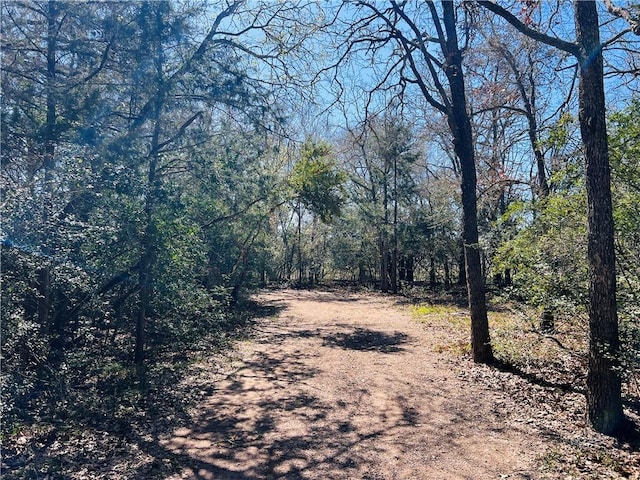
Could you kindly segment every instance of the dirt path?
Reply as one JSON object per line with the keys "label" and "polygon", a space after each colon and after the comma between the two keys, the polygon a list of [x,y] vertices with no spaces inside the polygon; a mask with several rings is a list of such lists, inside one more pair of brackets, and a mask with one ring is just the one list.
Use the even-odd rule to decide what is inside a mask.
{"label": "dirt path", "polygon": [[284,290],[260,294],[259,301],[279,308],[278,315],[260,321],[258,338],[242,344],[238,352],[238,368],[224,380],[215,383],[214,390],[193,414],[193,427],[179,429],[162,444],[176,454],[192,460],[193,467],[177,478],[206,479],[521,479],[538,478],[532,463],[544,450],[540,440],[513,426],[493,408],[502,401],[501,395],[465,381],[456,373],[461,367],[434,352],[434,335],[386,298],[354,294]]}

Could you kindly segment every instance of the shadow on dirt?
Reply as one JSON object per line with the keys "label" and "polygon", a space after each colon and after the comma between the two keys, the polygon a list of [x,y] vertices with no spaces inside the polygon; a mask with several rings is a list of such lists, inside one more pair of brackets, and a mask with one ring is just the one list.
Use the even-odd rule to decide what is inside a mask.
{"label": "shadow on dirt", "polygon": [[375,351],[383,353],[398,353],[405,349],[401,346],[409,341],[409,336],[403,333],[399,332],[390,333],[362,328],[356,328],[354,332],[350,333],[337,333],[323,336],[323,345],[345,349],[364,351]]}
{"label": "shadow on dirt", "polygon": [[[220,480],[245,479],[376,478],[377,465],[371,463],[372,453],[382,457],[405,437],[407,430],[420,422],[420,413],[400,394],[378,409],[369,422],[358,421],[358,406],[341,400],[328,401],[314,390],[305,388],[305,379],[322,374],[321,370],[313,365],[314,355],[301,350],[293,351],[275,346],[252,361],[245,362],[243,368],[221,383],[197,415],[170,439],[150,441],[137,439],[138,448],[157,459],[165,459],[176,469],[182,469],[187,478],[199,480],[216,478]],[[371,398],[371,387],[363,386],[359,393],[364,398]],[[443,437],[439,441],[453,448],[454,439]],[[137,474],[131,478],[142,479],[143,475]]]}
{"label": "shadow on dirt", "polygon": [[[191,421],[190,408],[215,391],[213,379],[200,374],[197,363],[200,358],[218,358],[224,370],[229,350],[237,341],[252,337],[258,320],[275,316],[285,307],[246,300],[237,306],[234,312],[216,325],[209,338],[194,338],[192,349],[174,345],[149,352],[150,359],[142,385],[134,367],[128,359],[114,357],[108,349],[86,352],[96,358],[90,370],[74,358],[74,376],[65,386],[64,404],[50,415],[39,418],[37,423],[32,419],[24,419],[16,428],[19,436],[16,441],[2,441],[3,454],[0,477],[7,480],[25,480],[47,478],[123,478],[140,480],[164,478],[187,465],[217,475],[227,475],[227,469],[167,450],[158,442],[161,435]],[[295,359],[290,366],[292,379],[303,378],[308,374]],[[236,425],[232,420],[220,418],[215,428],[231,430]],[[256,426],[259,431],[269,431],[268,419],[264,418],[261,424]],[[279,368],[275,363],[265,363],[265,369]],[[54,399],[45,398],[41,401],[52,403]],[[232,478],[243,478],[234,472]]]}
{"label": "shadow on dirt", "polygon": [[541,377],[541,376],[523,369],[520,365],[502,360],[496,360],[493,365],[493,367],[500,371],[514,375],[521,378],[531,384],[546,388],[558,389],[559,390],[566,393],[570,392],[584,395],[585,389],[573,383],[564,383],[551,381]]}

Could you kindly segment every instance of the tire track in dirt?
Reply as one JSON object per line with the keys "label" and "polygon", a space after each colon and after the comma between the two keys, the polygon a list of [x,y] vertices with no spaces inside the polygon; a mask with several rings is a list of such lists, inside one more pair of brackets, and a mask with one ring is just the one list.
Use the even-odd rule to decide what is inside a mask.
{"label": "tire track in dirt", "polygon": [[279,309],[279,315],[259,320],[257,338],[243,344],[236,353],[242,360],[239,369],[214,385],[213,391],[192,413],[192,425],[178,429],[161,444],[189,466],[175,479],[538,479],[532,464],[544,449],[542,442],[500,417],[493,406],[502,400],[500,394],[462,380],[455,372],[462,367],[434,352],[434,336],[386,297],[335,292],[281,290],[261,293],[256,300]]}

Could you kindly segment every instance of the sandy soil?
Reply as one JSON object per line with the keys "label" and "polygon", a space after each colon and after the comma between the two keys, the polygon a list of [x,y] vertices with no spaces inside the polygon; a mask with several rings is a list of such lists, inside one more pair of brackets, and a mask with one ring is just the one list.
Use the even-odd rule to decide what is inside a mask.
{"label": "sandy soil", "polygon": [[261,293],[256,299],[277,309],[278,313],[259,321],[257,338],[242,343],[237,350],[234,371],[213,385],[213,391],[192,413],[192,427],[178,429],[161,444],[184,460],[190,467],[174,479],[524,479],[543,478],[536,473],[534,463],[546,450],[541,439],[518,423],[512,425],[502,409],[494,407],[505,403],[504,394],[465,380],[459,373],[462,366],[434,352],[435,335],[386,297],[370,295],[286,290]]}

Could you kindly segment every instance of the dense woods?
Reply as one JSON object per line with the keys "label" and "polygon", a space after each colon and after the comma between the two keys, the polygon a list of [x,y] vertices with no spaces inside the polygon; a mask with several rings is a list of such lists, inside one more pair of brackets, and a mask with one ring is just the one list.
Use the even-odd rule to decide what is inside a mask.
{"label": "dense woods", "polygon": [[144,1],[82,2],[10,0],[2,2],[1,190],[2,292],[2,439],[12,438],[24,425],[126,415],[126,404],[145,404],[161,369],[184,360],[185,353],[220,349],[249,318],[242,301],[254,289],[272,286],[312,287],[331,282],[416,297],[424,290],[465,292],[471,317],[470,352],[476,363],[510,362],[492,349],[487,301],[516,304],[539,334],[553,338],[566,322],[576,322],[590,338],[588,350],[582,353],[589,418],[596,431],[616,435],[628,428],[622,405],[636,405],[640,397],[640,129],[640,9],[628,2],[450,2],[414,1],[398,2]]}

